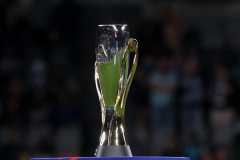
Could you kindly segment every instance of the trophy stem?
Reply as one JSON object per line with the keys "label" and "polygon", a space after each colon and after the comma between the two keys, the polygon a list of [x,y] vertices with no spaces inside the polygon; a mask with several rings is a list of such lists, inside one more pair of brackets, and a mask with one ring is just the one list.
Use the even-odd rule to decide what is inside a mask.
{"label": "trophy stem", "polygon": [[103,113],[102,119],[103,118],[104,119],[103,121],[101,134],[100,139],[100,145],[127,145],[126,140],[125,131],[124,118],[123,114],[122,116],[118,116],[116,113],[116,109],[113,107],[106,107],[105,112],[105,116],[103,111]]}
{"label": "trophy stem", "polygon": [[117,116],[115,107],[106,107],[105,111],[103,111],[103,117],[101,118],[104,118],[102,128],[100,139],[100,143],[97,149],[96,155],[97,157],[114,156],[132,156],[132,154],[129,146],[127,145],[126,140],[125,129],[124,120],[124,116]]}

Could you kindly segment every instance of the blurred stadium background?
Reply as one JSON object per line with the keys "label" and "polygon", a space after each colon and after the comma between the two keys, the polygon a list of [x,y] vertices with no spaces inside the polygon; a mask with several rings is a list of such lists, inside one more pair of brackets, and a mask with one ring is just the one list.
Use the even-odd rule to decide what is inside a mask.
{"label": "blurred stadium background", "polygon": [[129,25],[131,37],[137,38],[139,42],[140,59],[136,75],[131,88],[127,103],[126,116],[126,123],[129,143],[134,155],[162,156],[188,156],[193,160],[240,160],[240,154],[240,57],[240,2],[235,0],[101,0],[0,0],[0,153],[1,159],[16,160],[26,160],[30,157],[92,156],[98,143],[101,125],[100,108],[93,78],[94,73],[95,49],[95,30],[97,24],[118,23],[125,23]]}

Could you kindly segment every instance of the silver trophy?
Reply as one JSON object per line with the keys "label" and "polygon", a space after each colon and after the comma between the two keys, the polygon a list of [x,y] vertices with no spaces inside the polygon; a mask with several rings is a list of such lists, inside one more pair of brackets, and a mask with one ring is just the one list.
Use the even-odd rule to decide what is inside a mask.
{"label": "silver trophy", "polygon": [[[97,25],[96,46],[95,79],[96,86],[99,99],[101,107],[102,117],[102,126],[99,145],[95,154],[97,157],[120,156],[132,156],[131,151],[126,139],[126,132],[125,128],[124,119],[125,106],[128,93],[134,74],[136,70],[138,58],[138,44],[137,40],[133,39],[129,39],[129,35],[128,26],[125,24],[111,24],[107,25]],[[132,67],[129,71],[129,65],[130,61],[129,54],[131,53],[135,53],[133,61]]]}

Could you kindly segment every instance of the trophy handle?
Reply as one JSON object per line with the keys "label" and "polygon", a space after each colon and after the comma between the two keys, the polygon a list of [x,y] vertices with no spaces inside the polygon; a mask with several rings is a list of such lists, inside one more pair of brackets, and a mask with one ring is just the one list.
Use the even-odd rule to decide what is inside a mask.
{"label": "trophy handle", "polygon": [[104,115],[105,117],[105,112],[106,112],[104,108],[105,104],[104,100],[102,94],[103,96],[102,92],[99,80],[99,76],[97,71],[97,67],[96,66],[97,66],[97,62],[95,62],[95,67],[94,66],[95,70],[95,83],[99,99],[102,113],[102,122],[103,124],[105,120]]}
{"label": "trophy handle", "polygon": [[[127,58],[129,53],[133,52],[135,53],[133,61],[132,67],[128,75],[125,86],[123,86],[123,90],[119,87],[118,91],[118,95],[120,95],[121,96],[117,98],[116,104],[116,108],[117,114],[118,116],[122,116],[124,113],[125,109],[125,105],[127,97],[129,90],[131,84],[137,67],[138,57],[138,42],[136,39],[132,39],[132,37],[128,42],[128,44],[123,54],[122,63],[120,74],[119,86],[122,86],[120,85],[125,83],[123,83],[125,76],[124,78],[124,73],[127,66],[129,65],[127,61],[128,61]],[[122,91],[122,95],[121,93]]]}

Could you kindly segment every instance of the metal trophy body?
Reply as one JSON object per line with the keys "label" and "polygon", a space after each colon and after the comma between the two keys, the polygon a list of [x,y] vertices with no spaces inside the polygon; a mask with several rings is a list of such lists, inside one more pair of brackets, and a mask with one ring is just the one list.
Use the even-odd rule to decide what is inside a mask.
{"label": "metal trophy body", "polygon": [[[115,24],[111,25],[97,25],[96,50],[95,75],[95,81],[100,103],[101,107],[102,117],[102,126],[100,138],[100,142],[96,152],[96,157],[123,156],[132,156],[131,150],[127,143],[126,138],[125,128],[124,121],[124,114],[126,101],[129,89],[137,66],[138,55],[137,48],[138,47],[137,40],[133,39],[129,39],[129,35],[128,26],[124,24]],[[131,70],[129,71],[129,52],[134,52],[135,54]]]}

